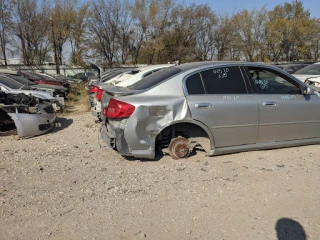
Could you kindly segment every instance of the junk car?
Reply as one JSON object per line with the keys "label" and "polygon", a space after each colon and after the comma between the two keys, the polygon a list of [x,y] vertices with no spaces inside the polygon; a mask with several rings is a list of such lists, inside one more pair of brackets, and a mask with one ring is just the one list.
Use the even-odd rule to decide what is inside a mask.
{"label": "junk car", "polygon": [[54,127],[56,118],[56,114],[53,105],[57,100],[47,93],[43,92],[34,92],[33,94],[17,93],[6,92],[0,91],[0,133],[2,134],[7,132],[16,131],[19,137],[30,137],[38,135],[45,133],[49,131]]}
{"label": "junk car", "polygon": [[120,88],[115,86],[106,90],[103,94],[102,99],[103,114],[105,118],[101,130],[101,136],[108,146],[117,150],[121,155],[142,158],[154,159],[157,153],[169,153],[173,159],[186,158],[193,149],[202,148],[208,156],[244,151],[294,146],[298,145],[315,144],[320,142],[320,111],[315,110],[320,107],[320,94],[291,75],[275,67],[259,63],[239,62],[199,62],[179,65],[161,70],[129,86]]}

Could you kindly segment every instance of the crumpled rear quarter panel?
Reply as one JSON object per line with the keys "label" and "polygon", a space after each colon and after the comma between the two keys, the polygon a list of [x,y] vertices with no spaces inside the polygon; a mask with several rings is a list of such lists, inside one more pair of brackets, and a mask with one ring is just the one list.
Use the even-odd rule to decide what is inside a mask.
{"label": "crumpled rear quarter panel", "polygon": [[121,97],[119,100],[135,105],[135,111],[129,118],[125,127],[124,136],[131,150],[154,150],[155,138],[158,133],[167,126],[183,120],[191,119],[191,114],[190,114],[187,101],[184,95],[182,84],[182,79],[176,79],[171,79],[163,83],[158,86],[140,94]]}

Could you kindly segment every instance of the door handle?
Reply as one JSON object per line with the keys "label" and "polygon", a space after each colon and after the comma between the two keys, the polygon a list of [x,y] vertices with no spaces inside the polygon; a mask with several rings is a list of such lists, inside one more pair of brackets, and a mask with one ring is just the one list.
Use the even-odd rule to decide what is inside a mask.
{"label": "door handle", "polygon": [[196,103],[195,106],[195,108],[211,108],[212,106],[212,104],[208,103]]}
{"label": "door handle", "polygon": [[268,106],[273,107],[275,107],[279,105],[275,102],[263,102],[262,104],[263,106],[267,106],[268,108]]}

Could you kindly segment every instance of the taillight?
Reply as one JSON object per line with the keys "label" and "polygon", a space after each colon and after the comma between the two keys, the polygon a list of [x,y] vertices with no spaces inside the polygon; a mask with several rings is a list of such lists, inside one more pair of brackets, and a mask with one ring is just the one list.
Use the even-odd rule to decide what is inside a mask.
{"label": "taillight", "polygon": [[101,101],[102,97],[102,95],[104,91],[103,89],[98,88],[97,92],[96,93],[96,100]]}
{"label": "taillight", "polygon": [[135,111],[135,107],[132,105],[115,99],[111,98],[109,102],[108,107],[104,108],[103,113],[107,118],[115,119],[122,118],[130,117],[133,113]]}
{"label": "taillight", "polygon": [[97,92],[99,88],[99,87],[93,85],[92,87],[91,85],[89,92],[92,93],[97,93]]}

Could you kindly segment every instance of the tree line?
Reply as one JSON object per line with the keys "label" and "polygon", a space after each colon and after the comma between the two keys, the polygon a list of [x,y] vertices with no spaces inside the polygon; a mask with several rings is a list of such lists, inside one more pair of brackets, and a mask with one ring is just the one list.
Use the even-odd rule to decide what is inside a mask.
{"label": "tree line", "polygon": [[180,4],[173,0],[94,0],[86,2],[75,0],[0,0],[0,56],[7,66],[7,54],[21,56],[26,65],[42,65],[48,53],[54,53],[55,59],[59,64],[63,64],[63,52],[70,47],[70,64],[85,65],[89,61],[94,61],[105,66],[114,66],[122,64],[130,64],[145,63],[150,64],[177,61],[183,62],[213,60],[239,60],[269,62],[307,60],[318,61],[320,51],[320,19],[312,18],[309,10],[305,9],[302,2],[295,0],[278,5],[271,10],[264,8],[238,11],[233,13],[218,14],[210,6],[194,3],[187,5]]}

